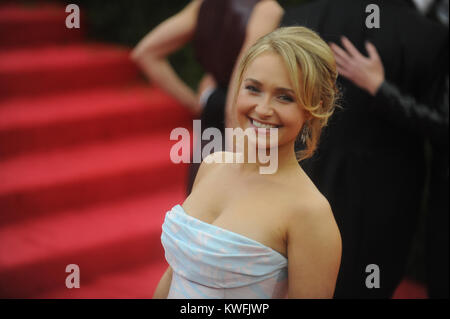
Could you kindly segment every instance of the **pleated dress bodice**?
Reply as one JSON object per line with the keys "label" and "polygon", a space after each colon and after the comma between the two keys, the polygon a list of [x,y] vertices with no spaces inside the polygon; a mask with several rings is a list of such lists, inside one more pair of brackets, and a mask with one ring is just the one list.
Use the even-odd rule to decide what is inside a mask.
{"label": "pleated dress bodice", "polygon": [[186,298],[201,299],[215,298],[220,299],[244,299],[285,298],[287,294],[287,258],[271,248],[244,236],[205,222],[188,215],[180,205],[176,205],[166,214],[162,229],[163,229],[161,239],[165,252],[165,257],[173,271],[172,281],[168,297],[180,299]]}

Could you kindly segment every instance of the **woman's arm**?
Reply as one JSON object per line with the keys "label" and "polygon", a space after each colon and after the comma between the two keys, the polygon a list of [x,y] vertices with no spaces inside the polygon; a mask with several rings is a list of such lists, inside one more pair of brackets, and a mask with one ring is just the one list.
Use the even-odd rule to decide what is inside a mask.
{"label": "woman's arm", "polygon": [[340,234],[328,202],[324,199],[319,202],[308,204],[308,207],[298,207],[289,220],[287,237],[288,251],[288,298],[333,298],[338,273],[340,265],[342,246]]}
{"label": "woman's arm", "polygon": [[193,114],[198,115],[201,111],[196,93],[180,79],[168,61],[167,56],[186,44],[193,36],[196,27],[198,11],[203,0],[193,0],[180,12],[160,24],[142,39],[131,53],[131,57],[142,69],[147,77],[158,86],[173,96],[190,110]]}
{"label": "woman's arm", "polygon": [[261,1],[255,5],[247,25],[245,40],[239,54],[230,79],[230,84],[228,88],[225,115],[225,127],[236,127],[237,125],[235,120],[232,115],[234,114],[232,107],[234,97],[234,93],[236,89],[236,79],[235,79],[238,66],[241,59],[249,47],[250,47],[261,37],[275,30],[279,25],[284,13],[283,9],[276,1],[269,0]]}
{"label": "woman's arm", "polygon": [[172,278],[172,270],[170,266],[169,266],[161,278],[159,283],[153,295],[153,299],[166,299],[168,295],[171,284]]}
{"label": "woman's arm", "polygon": [[440,99],[436,102],[435,109],[429,106],[418,102],[414,97],[401,93],[399,89],[393,84],[385,80],[379,88],[375,96],[377,102],[388,114],[391,121],[398,123],[405,123],[405,126],[415,130],[419,130],[422,136],[430,139],[435,144],[448,144],[449,107],[449,81],[447,75]]}

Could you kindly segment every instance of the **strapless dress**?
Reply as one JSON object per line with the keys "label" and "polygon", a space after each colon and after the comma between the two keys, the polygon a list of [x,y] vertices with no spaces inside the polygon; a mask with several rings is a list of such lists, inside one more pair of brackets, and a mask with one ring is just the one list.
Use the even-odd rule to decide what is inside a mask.
{"label": "strapless dress", "polygon": [[166,214],[162,229],[161,241],[165,251],[165,257],[173,272],[168,298],[185,299],[231,299],[286,298],[288,285],[287,274],[287,258],[275,250],[247,237],[202,221],[187,214],[181,205],[176,205]]}

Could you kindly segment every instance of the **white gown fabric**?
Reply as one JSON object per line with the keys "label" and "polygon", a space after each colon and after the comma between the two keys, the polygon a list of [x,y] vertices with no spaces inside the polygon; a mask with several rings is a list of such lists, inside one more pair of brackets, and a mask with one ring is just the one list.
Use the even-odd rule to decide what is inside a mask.
{"label": "white gown fabric", "polygon": [[271,248],[251,239],[233,232],[199,220],[187,214],[179,204],[166,213],[162,229],[161,241],[165,250],[165,258],[173,270],[172,281],[168,298],[187,299],[237,299],[286,298],[287,292],[287,258]]}

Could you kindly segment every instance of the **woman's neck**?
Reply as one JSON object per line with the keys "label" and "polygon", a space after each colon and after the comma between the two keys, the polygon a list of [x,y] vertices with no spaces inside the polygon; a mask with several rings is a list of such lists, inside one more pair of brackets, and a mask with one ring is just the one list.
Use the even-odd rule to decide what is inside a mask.
{"label": "woman's neck", "polygon": [[242,153],[243,157],[241,168],[243,173],[275,174],[277,175],[293,167],[299,167],[298,162],[296,158],[294,146],[296,146],[294,142],[275,148],[259,149],[256,150],[256,156],[252,158],[248,151],[248,147],[245,148],[246,151]]}

